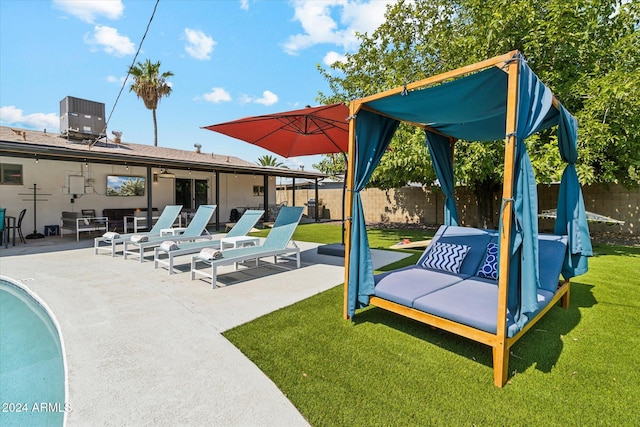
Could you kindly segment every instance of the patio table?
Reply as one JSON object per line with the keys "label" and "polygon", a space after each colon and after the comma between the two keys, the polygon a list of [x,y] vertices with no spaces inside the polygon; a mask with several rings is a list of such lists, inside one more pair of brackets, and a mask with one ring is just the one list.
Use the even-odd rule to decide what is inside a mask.
{"label": "patio table", "polygon": [[[130,220],[133,224],[133,232],[137,234],[139,227],[140,227],[139,222],[146,222],[146,216],[124,216],[123,219],[124,221],[123,226],[125,235],[128,231],[128,223]],[[156,220],[159,219],[159,216],[154,216],[153,215],[152,220]]]}

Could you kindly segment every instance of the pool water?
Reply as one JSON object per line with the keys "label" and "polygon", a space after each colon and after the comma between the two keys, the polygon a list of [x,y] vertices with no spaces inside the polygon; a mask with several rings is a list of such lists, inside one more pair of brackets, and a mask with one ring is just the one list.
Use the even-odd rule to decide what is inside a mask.
{"label": "pool water", "polygon": [[70,409],[69,405],[65,406],[66,389],[65,384],[65,368],[63,348],[58,330],[54,321],[41,301],[18,284],[0,278],[0,426],[24,426],[28,425],[47,426],[62,426],[65,422],[65,411]]}

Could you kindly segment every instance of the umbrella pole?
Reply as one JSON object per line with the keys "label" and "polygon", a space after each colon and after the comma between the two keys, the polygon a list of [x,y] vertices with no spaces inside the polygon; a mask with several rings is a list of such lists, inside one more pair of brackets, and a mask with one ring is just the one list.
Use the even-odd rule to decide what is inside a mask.
{"label": "umbrella pole", "polygon": [[318,215],[319,213],[319,197],[318,180],[319,179],[315,178],[315,201],[316,199],[315,208],[315,220],[316,222],[320,222],[320,219]]}

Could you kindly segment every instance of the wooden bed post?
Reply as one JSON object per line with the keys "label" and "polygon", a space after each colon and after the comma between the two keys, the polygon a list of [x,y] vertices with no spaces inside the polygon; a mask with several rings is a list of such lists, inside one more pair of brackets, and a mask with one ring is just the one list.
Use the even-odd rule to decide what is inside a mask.
{"label": "wooden bed post", "polygon": [[356,120],[355,116],[361,105],[355,101],[350,101],[350,108],[349,133],[349,142],[346,180],[346,198],[345,221],[345,257],[344,280],[344,292],[343,315],[343,319],[349,319],[348,310],[348,293],[350,253],[352,217],[353,213],[352,209],[355,165],[355,144],[356,140],[355,129]]}
{"label": "wooden bed post", "polygon": [[510,248],[513,214],[513,203],[514,171],[516,138],[515,133],[516,129],[518,94],[519,59],[515,58],[507,64],[508,82],[505,151],[504,178],[502,202],[502,227],[500,231],[500,247],[498,293],[498,304],[496,342],[493,347],[494,384],[499,387],[503,387],[508,378],[509,350],[506,325],[509,277]]}
{"label": "wooden bed post", "polygon": [[561,301],[561,307],[567,309],[569,308],[570,298],[570,285],[570,280],[566,278],[563,282],[563,285],[567,285],[567,289],[566,293],[562,296]]}

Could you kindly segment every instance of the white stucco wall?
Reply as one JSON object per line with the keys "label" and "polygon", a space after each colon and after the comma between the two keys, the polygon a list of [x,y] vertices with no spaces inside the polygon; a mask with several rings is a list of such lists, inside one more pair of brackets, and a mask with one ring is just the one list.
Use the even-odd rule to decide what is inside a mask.
{"label": "white stucco wall", "polygon": [[[264,195],[253,195],[253,186],[264,186],[264,178],[261,176],[226,174],[220,174],[220,204],[218,208],[220,211],[220,223],[228,222],[231,210],[234,208],[239,209],[249,208],[264,209]],[[268,192],[269,204],[276,204],[275,178],[269,177],[269,190]]]}
{"label": "white stucco wall", "polygon": [[[141,208],[147,206],[147,196],[106,196],[106,181],[108,175],[126,175],[146,177],[146,167],[128,167],[121,165],[87,164],[77,162],[42,160],[16,158],[0,156],[0,163],[19,164],[23,165],[23,185],[0,185],[0,207],[7,207],[7,215],[17,216],[24,207],[27,211],[22,227],[24,233],[29,234],[34,230],[33,217],[33,184],[37,184],[37,219],[36,230],[43,234],[45,225],[59,225],[62,210],[79,212],[83,209],[94,209],[100,217],[104,208]],[[232,208],[263,206],[263,196],[253,196],[253,185],[264,185],[263,176],[220,174],[220,198],[219,207],[221,224],[227,222]],[[168,204],[175,203],[174,178],[158,178],[157,182],[147,182],[147,186],[152,185],[153,206],[161,210]],[[215,173],[211,173],[171,170],[176,174],[176,178],[193,179],[209,180],[208,203],[215,204]],[[80,176],[84,179],[85,194],[78,194],[72,203],[73,195],[69,193],[70,176]],[[269,203],[274,204],[276,199],[275,178],[269,178]],[[154,174],[160,171],[154,168]]]}

